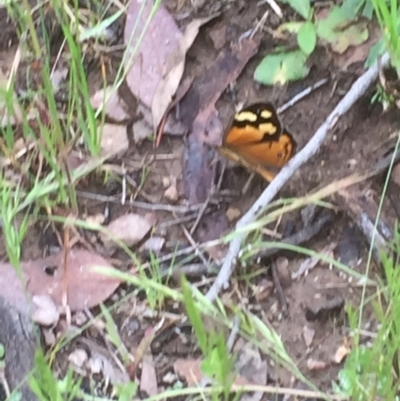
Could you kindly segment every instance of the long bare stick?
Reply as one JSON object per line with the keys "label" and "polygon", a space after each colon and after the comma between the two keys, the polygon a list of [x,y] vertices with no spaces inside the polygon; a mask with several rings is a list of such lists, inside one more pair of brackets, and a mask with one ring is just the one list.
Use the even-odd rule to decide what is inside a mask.
{"label": "long bare stick", "polygon": [[[275,178],[268,186],[246,214],[237,222],[236,229],[240,229],[253,222],[256,218],[272,200],[287,181],[291,178],[295,171],[312,157],[320,148],[328,133],[336,124],[341,116],[345,114],[366,91],[377,78],[379,70],[378,63],[376,63],[356,80],[348,92],[338,104],[325,121],[319,128],[304,148],[299,152],[293,158],[278,174]],[[241,247],[245,234],[239,232],[231,242],[223,264],[214,283],[206,295],[209,300],[214,300],[218,294],[222,287],[226,288],[235,266],[236,259]],[[379,62],[381,68],[389,63],[389,54],[384,54]]]}

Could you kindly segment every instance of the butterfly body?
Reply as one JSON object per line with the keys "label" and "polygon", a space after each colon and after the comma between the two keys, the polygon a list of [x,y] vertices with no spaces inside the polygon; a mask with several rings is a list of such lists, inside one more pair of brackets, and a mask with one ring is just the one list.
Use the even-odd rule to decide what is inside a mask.
{"label": "butterfly body", "polygon": [[256,103],[245,108],[236,113],[229,128],[224,136],[222,145],[219,149],[221,154],[239,164],[261,175],[268,181],[272,181],[274,174],[269,170],[283,167],[290,159],[294,155],[296,148],[296,143],[291,134],[284,130],[273,106],[269,103]]}

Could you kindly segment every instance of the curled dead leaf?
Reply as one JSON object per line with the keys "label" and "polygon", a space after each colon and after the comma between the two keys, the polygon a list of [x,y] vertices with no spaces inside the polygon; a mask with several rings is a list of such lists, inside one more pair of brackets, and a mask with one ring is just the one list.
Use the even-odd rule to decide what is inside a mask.
{"label": "curled dead leaf", "polygon": [[110,223],[106,228],[109,235],[101,234],[101,238],[105,247],[109,250],[117,249],[118,245],[115,241],[115,239],[123,242],[126,246],[130,247],[141,241],[148,233],[152,227],[152,223],[147,219],[135,213],[128,213],[117,218]]}
{"label": "curled dead leaf", "polygon": [[335,353],[336,354],[332,357],[332,361],[337,364],[340,364],[347,356],[350,352],[351,350],[349,346],[345,344],[341,344],[343,345],[339,346]]}

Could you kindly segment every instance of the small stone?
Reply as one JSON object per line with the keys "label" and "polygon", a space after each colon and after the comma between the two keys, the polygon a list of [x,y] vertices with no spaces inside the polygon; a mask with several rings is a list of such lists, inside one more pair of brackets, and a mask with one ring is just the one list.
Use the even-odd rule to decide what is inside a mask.
{"label": "small stone", "polygon": [[231,222],[237,219],[241,216],[241,212],[240,209],[232,207],[229,207],[227,211],[226,212],[226,216],[229,222]]}
{"label": "small stone", "polygon": [[179,194],[176,185],[171,185],[170,187],[166,189],[164,193],[164,197],[168,200],[172,202],[174,202],[178,201],[179,197]]}
{"label": "small stone", "polygon": [[88,359],[88,356],[85,350],[80,348],[76,348],[68,357],[68,360],[77,367],[81,369]]}
{"label": "small stone", "polygon": [[32,300],[37,308],[33,313],[32,318],[35,322],[41,325],[46,326],[50,326],[55,324],[59,321],[60,314],[57,307],[52,299],[47,295],[35,295]]}

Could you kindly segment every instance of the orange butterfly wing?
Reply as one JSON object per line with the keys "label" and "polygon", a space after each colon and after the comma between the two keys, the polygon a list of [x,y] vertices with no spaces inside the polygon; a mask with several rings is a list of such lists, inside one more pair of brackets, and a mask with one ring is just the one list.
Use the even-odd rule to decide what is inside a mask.
{"label": "orange butterfly wing", "polygon": [[282,131],[282,127],[275,110],[271,104],[267,103],[258,103],[247,107],[236,114],[231,124],[231,128],[224,137],[223,143],[227,145],[239,145],[251,142],[257,142],[262,141],[267,137],[271,139],[278,139]]}
{"label": "orange butterfly wing", "polygon": [[274,167],[281,168],[288,162],[295,152],[295,145],[293,137],[289,133],[285,131],[278,140],[262,141],[256,143],[242,144],[244,146],[232,147],[233,150],[249,162],[249,163],[261,165],[267,167]]}
{"label": "orange butterfly wing", "polygon": [[281,168],[288,162],[295,152],[296,148],[296,143],[291,134],[286,131],[282,131],[282,126],[272,105],[267,103],[258,103],[244,109],[236,114],[230,128],[224,137],[222,146],[219,149],[221,154],[239,164],[262,175],[268,181],[272,181],[275,175],[265,168],[267,167]]}

